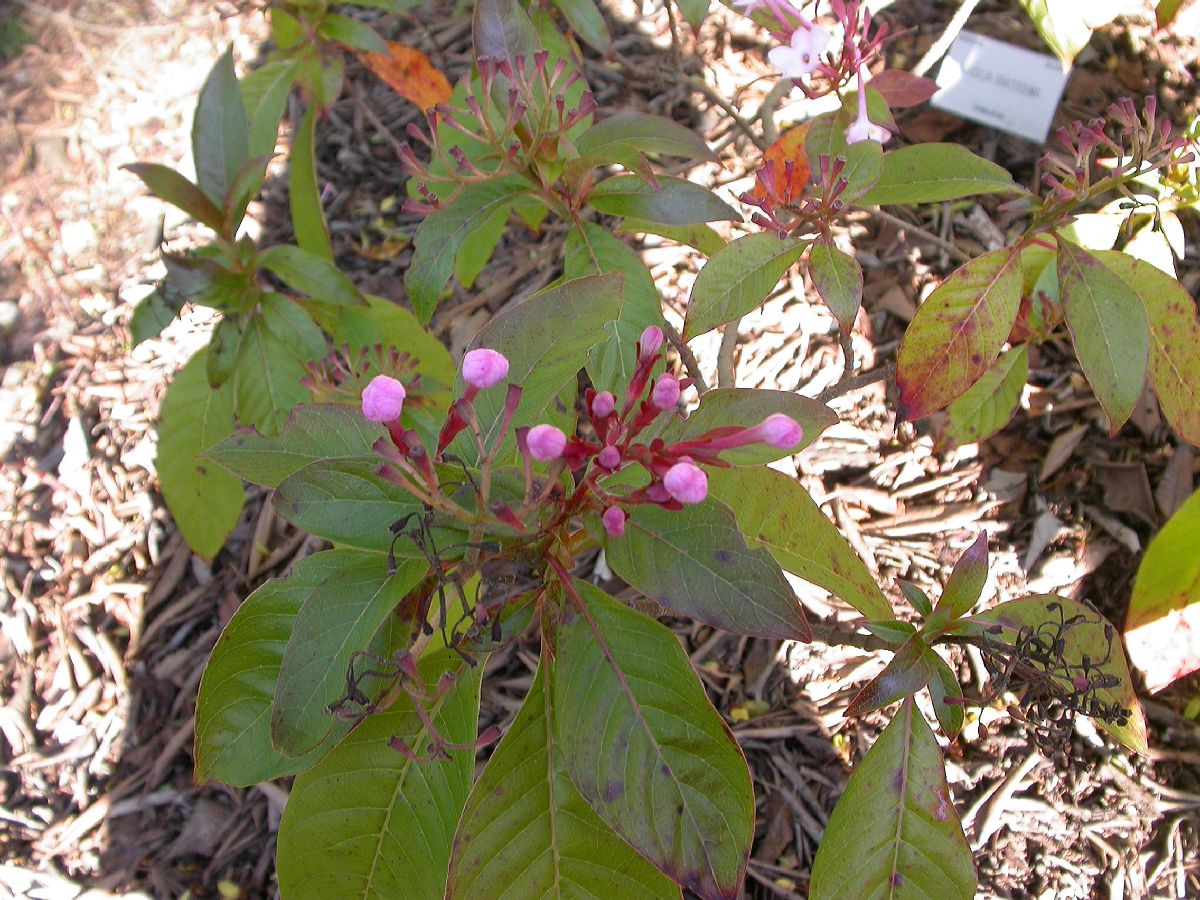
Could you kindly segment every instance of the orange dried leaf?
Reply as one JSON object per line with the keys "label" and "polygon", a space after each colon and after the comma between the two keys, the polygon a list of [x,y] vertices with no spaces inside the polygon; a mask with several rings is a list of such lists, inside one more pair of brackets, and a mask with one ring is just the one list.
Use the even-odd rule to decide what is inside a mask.
{"label": "orange dried leaf", "polygon": [[[760,166],[770,162],[774,163],[772,181],[776,196],[786,202],[790,202],[801,195],[810,175],[806,146],[809,125],[805,123],[785,131],[765,152]],[[753,195],[760,198],[766,198],[766,192],[761,182],[756,181],[753,191]],[[789,171],[788,162],[793,165]]]}
{"label": "orange dried leaf", "polygon": [[423,109],[427,109],[450,99],[452,88],[444,74],[434,67],[427,56],[417,49],[395,42],[388,41],[390,53],[358,53],[360,59],[369,69],[403,97]]}

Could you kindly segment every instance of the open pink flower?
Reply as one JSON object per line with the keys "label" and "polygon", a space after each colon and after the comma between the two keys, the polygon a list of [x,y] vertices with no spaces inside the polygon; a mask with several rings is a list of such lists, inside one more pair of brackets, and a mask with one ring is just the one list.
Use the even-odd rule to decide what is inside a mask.
{"label": "open pink flower", "polygon": [[361,399],[363,416],[369,421],[380,423],[391,422],[400,416],[406,394],[404,386],[397,379],[384,375],[376,375],[363,391]]}
{"label": "open pink flower", "polygon": [[707,476],[705,472],[693,463],[685,461],[674,464],[663,476],[663,485],[672,498],[684,504],[694,504],[702,502],[707,497]]}
{"label": "open pink flower", "polygon": [[551,461],[561,457],[566,447],[567,440],[565,434],[559,429],[549,424],[539,424],[530,429],[526,438],[526,442],[532,457],[540,461]]}
{"label": "open pink flower", "polygon": [[485,348],[481,348],[467,352],[464,357],[462,366],[463,378],[468,384],[480,389],[487,389],[499,383],[507,376],[509,369],[509,362],[505,356],[497,351]]}
{"label": "open pink flower", "polygon": [[792,32],[789,45],[772,48],[768,53],[768,60],[786,76],[795,79],[800,79],[814,71],[820,63],[820,59],[831,40],[830,34],[823,28],[805,20],[803,24]]}
{"label": "open pink flower", "polygon": [[866,92],[863,75],[863,66],[858,68],[858,113],[856,119],[847,127],[846,138],[848,145],[868,140],[883,143],[890,139],[891,133],[888,129],[870,121],[868,117]]}

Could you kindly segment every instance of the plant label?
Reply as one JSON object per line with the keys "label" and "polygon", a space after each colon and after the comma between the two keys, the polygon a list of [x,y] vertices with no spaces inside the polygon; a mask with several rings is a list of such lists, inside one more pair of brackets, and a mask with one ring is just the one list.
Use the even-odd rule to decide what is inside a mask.
{"label": "plant label", "polygon": [[939,89],[931,101],[934,106],[972,120],[1040,143],[1045,141],[1069,73],[1055,58],[964,30],[955,41],[942,63],[936,81]]}

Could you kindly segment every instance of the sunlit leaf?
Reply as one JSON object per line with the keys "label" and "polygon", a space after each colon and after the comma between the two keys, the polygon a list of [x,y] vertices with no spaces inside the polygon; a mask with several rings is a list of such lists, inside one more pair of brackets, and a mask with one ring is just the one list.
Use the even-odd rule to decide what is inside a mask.
{"label": "sunlit leaf", "polygon": [[422,51],[394,41],[387,41],[387,53],[379,52],[360,54],[361,61],[375,74],[401,96],[410,101],[423,110],[449,101],[452,93],[450,82],[442,72],[436,68]]}
{"label": "sunlit leaf", "polygon": [[948,410],[949,419],[947,427],[948,432],[958,444],[978,443],[995,434],[1007,425],[1018,407],[1028,375],[1028,351],[1025,344],[1001,353],[992,366],[970,389],[951,404]]}
{"label": "sunlit leaf", "polygon": [[971,900],[976,884],[971,852],[949,795],[943,760],[933,733],[911,701],[904,704],[853,773],[827,824],[814,862],[809,890],[810,900],[853,900],[870,897],[921,900],[935,898]]}
{"label": "sunlit leaf", "polygon": [[622,605],[585,581],[573,582],[586,605],[586,615],[570,602],[558,631],[551,682],[555,734],[569,778],[600,818],[663,872],[705,900],[731,900],[739,896],[753,834],[753,794],[747,765],[730,731],[712,707],[675,635],[662,625]]}

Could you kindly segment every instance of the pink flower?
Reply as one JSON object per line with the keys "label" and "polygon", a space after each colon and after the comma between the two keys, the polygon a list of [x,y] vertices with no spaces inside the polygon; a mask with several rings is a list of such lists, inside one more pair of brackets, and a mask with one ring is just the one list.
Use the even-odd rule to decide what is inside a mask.
{"label": "pink flower", "polygon": [[762,442],[780,449],[790,449],[798,445],[802,442],[804,434],[802,427],[791,417],[781,413],[777,413],[769,416],[754,429],[756,439]]}
{"label": "pink flower", "polygon": [[639,357],[643,359],[654,356],[659,350],[663,343],[663,332],[656,326],[649,326],[643,332],[639,340]]}
{"label": "pink flower", "polygon": [[566,446],[567,438],[561,430],[551,425],[545,424],[540,424],[530,429],[527,435],[526,440],[531,456],[535,459],[541,461],[549,461],[557,459],[562,456]]}
{"label": "pink flower", "polygon": [[707,495],[707,477],[705,472],[697,466],[690,462],[684,461],[676,464],[667,471],[663,478],[663,485],[672,498],[684,504],[696,504],[704,500]]}
{"label": "pink flower", "polygon": [[605,391],[595,395],[592,401],[591,412],[598,419],[603,419],[612,414],[615,409],[615,397],[611,392]]}
{"label": "pink flower", "polygon": [[615,470],[619,465],[621,461],[621,454],[617,447],[609,445],[601,450],[597,457],[598,464],[604,468],[611,470]]}
{"label": "pink flower", "polygon": [[462,371],[464,380],[469,384],[479,389],[489,388],[499,383],[507,376],[509,369],[509,362],[505,356],[491,349],[482,348],[469,351],[463,358]]}
{"label": "pink flower", "polygon": [[614,506],[609,508],[602,514],[602,522],[605,529],[609,536],[615,538],[623,536],[625,531],[626,514],[618,507]]}
{"label": "pink flower", "polygon": [[846,138],[848,145],[868,140],[883,143],[890,139],[891,135],[890,131],[885,128],[870,121],[867,112],[867,101],[863,75],[863,66],[858,68],[858,114],[856,118],[846,129]]}
{"label": "pink flower", "polygon": [[651,393],[651,401],[654,407],[661,410],[666,410],[675,407],[679,400],[680,394],[680,385],[678,379],[669,372],[657,378]]}
{"label": "pink flower", "polygon": [[786,76],[795,79],[800,79],[814,71],[820,63],[820,57],[832,39],[826,30],[810,22],[806,21],[792,32],[789,45],[772,48],[768,54],[768,60]]}
{"label": "pink flower", "polygon": [[384,423],[397,419],[401,413],[406,392],[400,381],[385,375],[376,375],[362,392],[362,411],[364,418],[371,422]]}

